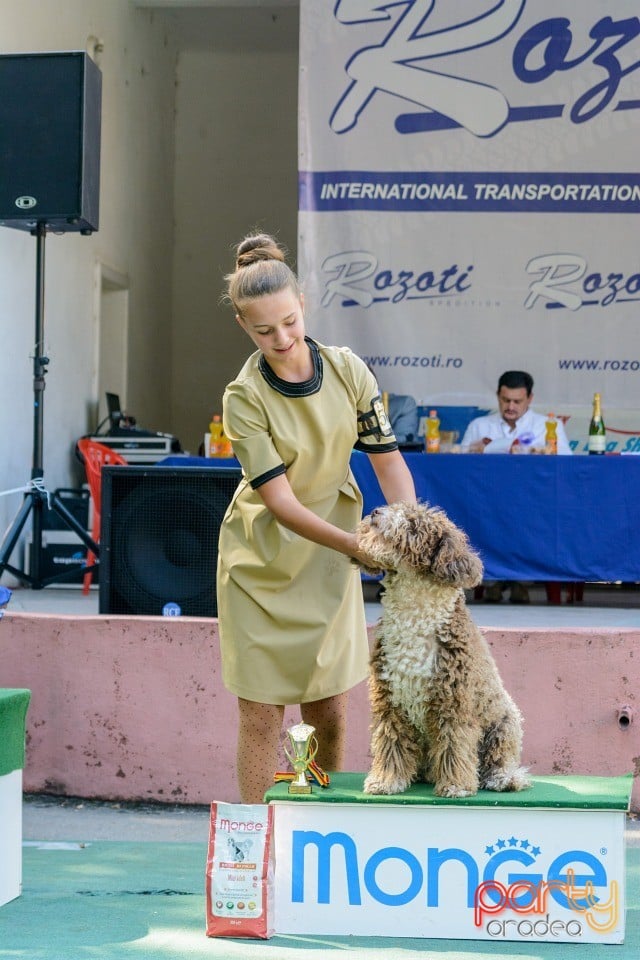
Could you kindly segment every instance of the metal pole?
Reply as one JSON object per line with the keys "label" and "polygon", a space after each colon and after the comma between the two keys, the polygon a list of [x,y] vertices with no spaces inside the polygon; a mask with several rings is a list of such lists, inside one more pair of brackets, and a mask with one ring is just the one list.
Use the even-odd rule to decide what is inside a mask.
{"label": "metal pole", "polygon": [[38,223],[36,229],[37,244],[36,253],[35,325],[35,345],[33,363],[33,382],[34,402],[32,479],[43,477],[43,422],[45,381],[46,367],[49,362],[49,358],[43,355],[44,345],[44,300],[46,223]]}
{"label": "metal pole", "polygon": [[[44,300],[46,223],[38,222],[35,233],[37,238],[36,257],[35,322],[35,342],[33,366],[33,385],[34,401],[32,479],[42,478],[44,473],[43,464],[43,425],[45,381],[46,367],[49,361],[48,357],[44,356]],[[30,557],[30,574],[33,581],[32,586],[36,589],[41,588],[41,559],[44,501],[41,496],[32,496],[32,547]]]}
{"label": "metal pole", "polygon": [[[43,490],[31,488],[25,495],[21,508],[4,535],[0,544],[0,575],[6,570],[35,589],[42,589],[50,583],[63,580],[81,570],[87,572],[95,567],[86,568],[80,563],[61,574],[42,579],[42,539],[44,512],[47,495]],[[43,459],[44,403],[45,377],[49,360],[44,354],[44,303],[46,222],[38,222],[37,227],[30,232],[37,237],[36,260],[35,320],[35,340],[33,362],[33,392],[34,396],[32,480],[42,479],[44,475]],[[51,497],[51,508],[94,554],[98,558],[100,554],[100,547],[54,493]],[[30,555],[29,571],[13,566],[9,561],[29,517],[32,512],[32,547]]]}

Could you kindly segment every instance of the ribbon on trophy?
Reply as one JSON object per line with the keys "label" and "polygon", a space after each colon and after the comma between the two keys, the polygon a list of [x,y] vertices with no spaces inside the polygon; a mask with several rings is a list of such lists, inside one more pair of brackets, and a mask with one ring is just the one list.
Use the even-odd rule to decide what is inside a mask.
{"label": "ribbon on trophy", "polygon": [[322,787],[328,786],[330,781],[328,775],[315,760],[318,745],[314,727],[303,722],[290,727],[287,733],[289,748],[284,744],[283,749],[293,768],[293,772],[287,771],[279,771],[274,774],[274,782],[289,782],[289,793],[296,794],[307,794],[311,792],[311,781]]}

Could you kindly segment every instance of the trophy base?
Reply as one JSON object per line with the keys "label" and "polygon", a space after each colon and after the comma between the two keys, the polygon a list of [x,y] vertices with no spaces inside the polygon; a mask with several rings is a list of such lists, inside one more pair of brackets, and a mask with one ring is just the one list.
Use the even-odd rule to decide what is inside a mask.
{"label": "trophy base", "polygon": [[288,787],[288,793],[294,795],[307,795],[312,793],[312,788],[310,784],[305,785],[292,783]]}

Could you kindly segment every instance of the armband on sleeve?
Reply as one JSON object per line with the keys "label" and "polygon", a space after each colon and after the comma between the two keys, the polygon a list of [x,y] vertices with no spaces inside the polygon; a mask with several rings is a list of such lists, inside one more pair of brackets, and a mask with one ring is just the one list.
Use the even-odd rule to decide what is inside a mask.
{"label": "armband on sleeve", "polygon": [[388,416],[386,412],[380,394],[372,398],[369,409],[359,414],[358,419],[358,440],[355,448],[367,452],[385,452],[397,449],[397,442]]}

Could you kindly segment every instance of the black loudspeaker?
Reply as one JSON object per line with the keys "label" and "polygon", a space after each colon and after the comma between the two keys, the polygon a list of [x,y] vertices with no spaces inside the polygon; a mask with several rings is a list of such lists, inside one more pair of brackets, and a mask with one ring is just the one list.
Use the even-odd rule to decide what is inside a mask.
{"label": "black loudspeaker", "polygon": [[81,51],[60,53],[0,55],[0,225],[33,231],[38,222],[45,223],[58,232],[80,231],[87,234],[98,229],[101,107],[101,73],[90,57]]}
{"label": "black loudspeaker", "polygon": [[207,617],[217,617],[216,573],[220,524],[241,476],[240,468],[202,467],[178,467],[106,466],[102,468],[101,501],[100,572],[99,610],[100,614],[157,615],[168,614]]}

